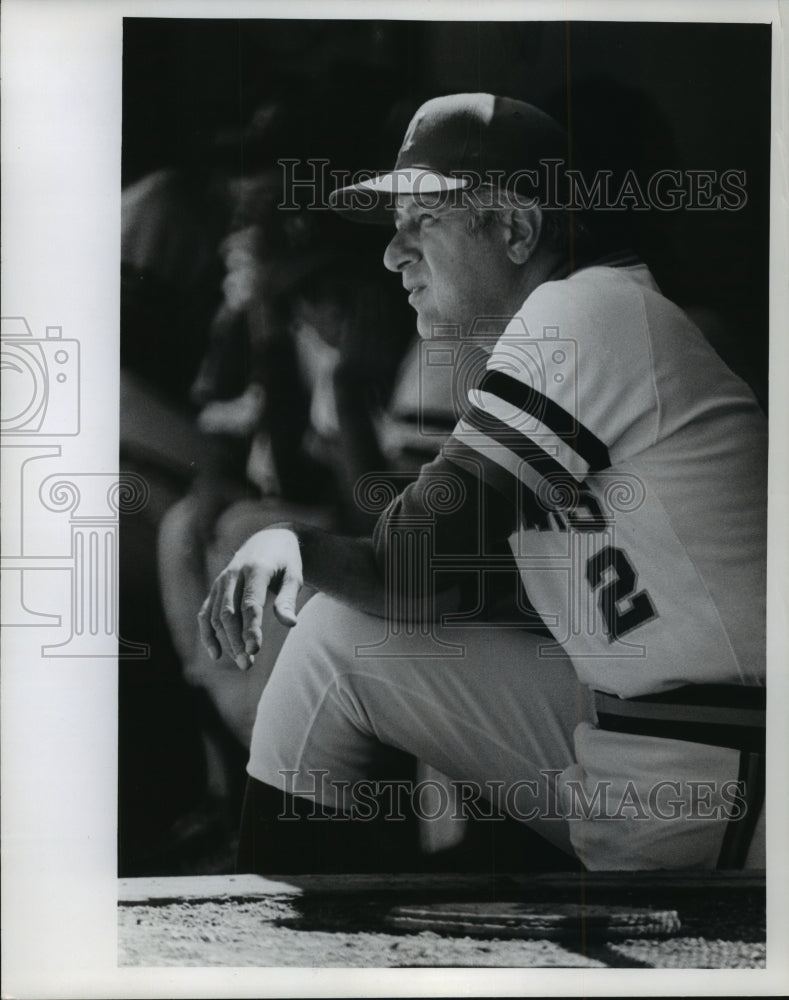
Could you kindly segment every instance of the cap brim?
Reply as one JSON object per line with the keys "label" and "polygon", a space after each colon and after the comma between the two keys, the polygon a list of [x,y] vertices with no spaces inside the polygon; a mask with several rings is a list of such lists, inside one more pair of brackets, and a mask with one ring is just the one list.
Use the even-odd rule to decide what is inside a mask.
{"label": "cap brim", "polygon": [[424,168],[410,168],[397,170],[335,190],[329,197],[329,207],[354,221],[378,224],[392,224],[398,197],[407,196],[421,201],[426,209],[435,209],[445,204],[453,192],[469,187],[472,180],[463,177],[455,178]]}

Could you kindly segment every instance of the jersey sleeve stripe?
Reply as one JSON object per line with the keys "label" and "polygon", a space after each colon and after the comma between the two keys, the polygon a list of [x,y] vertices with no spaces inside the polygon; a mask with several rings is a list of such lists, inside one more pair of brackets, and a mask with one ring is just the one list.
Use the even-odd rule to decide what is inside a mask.
{"label": "jersey sleeve stripe", "polygon": [[542,448],[492,415],[483,411],[476,407],[471,407],[464,416],[464,421],[476,430],[480,431],[492,439],[492,447],[505,448],[518,458],[527,463],[538,473],[540,478],[555,478],[560,480],[570,474],[570,470],[567,469]]}
{"label": "jersey sleeve stripe", "polygon": [[513,434],[519,434],[550,453],[557,461],[563,467],[579,480],[587,476],[590,470],[589,464],[562,438],[556,436],[552,430],[533,417],[497,396],[482,390],[470,390],[469,399],[476,407],[487,415],[497,418],[509,428]]}
{"label": "jersey sleeve stripe", "polygon": [[534,417],[551,430],[585,460],[594,472],[610,467],[610,458],[606,444],[561,406],[533,387],[517,380],[507,373],[489,369],[482,378],[479,388],[496,396]]}
{"label": "jersey sleeve stripe", "polygon": [[[500,474],[495,471],[496,466],[508,474],[518,483],[522,484],[536,494],[543,480],[543,476],[532,466],[507,448],[503,448],[495,441],[462,418],[459,422],[452,437],[444,448],[443,453],[448,459],[452,460],[452,453],[460,446],[462,454],[471,455],[481,462],[483,471],[493,486],[501,483]],[[507,496],[507,486],[499,490]]]}

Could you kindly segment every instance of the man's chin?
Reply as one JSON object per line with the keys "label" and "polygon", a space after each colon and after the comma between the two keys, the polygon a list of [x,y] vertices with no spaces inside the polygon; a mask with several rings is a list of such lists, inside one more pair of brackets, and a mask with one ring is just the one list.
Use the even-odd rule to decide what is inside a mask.
{"label": "man's chin", "polygon": [[428,340],[431,339],[432,333],[432,324],[421,314],[417,312],[416,323],[416,327],[419,337],[424,340]]}
{"label": "man's chin", "polygon": [[423,315],[418,315],[416,324],[418,333],[421,339],[426,340],[446,339],[448,338],[457,339],[458,335],[458,325],[450,323]]}

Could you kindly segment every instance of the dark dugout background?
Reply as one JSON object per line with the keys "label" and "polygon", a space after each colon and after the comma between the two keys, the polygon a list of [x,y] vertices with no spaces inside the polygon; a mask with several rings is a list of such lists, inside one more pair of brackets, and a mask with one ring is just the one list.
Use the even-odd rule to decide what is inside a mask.
{"label": "dark dugout background", "polygon": [[[336,169],[389,169],[411,112],[426,98],[456,91],[485,91],[521,98],[544,108],[569,127],[574,147],[585,152],[586,163],[622,174],[631,167],[644,182],[658,170],[744,171],[747,200],[740,210],[633,211],[608,218],[619,237],[642,254],[666,294],[680,305],[714,315],[714,343],[731,367],[750,382],[765,407],[767,402],[770,89],[770,25],[559,22],[238,21],[234,20],[125,19],[123,69],[123,186],[165,166],[197,171],[220,156],[231,169],[245,170],[261,152],[244,143],[243,132],[256,108],[266,101],[283,100],[298,113],[288,125],[290,142],[305,156],[328,157]],[[153,510],[121,520],[121,625],[124,638],[150,645],[148,661],[121,663],[120,708],[119,868],[122,875],[177,871],[178,865],[155,848],[178,817],[199,805],[203,780],[196,731],[184,706],[178,664],[164,625],[156,583],[155,552],[156,518],[160,508],[187,488],[174,470],[170,481],[152,490]],[[197,329],[191,346],[162,338],[147,364],[155,369],[158,392],[171,395],[176,407],[201,353],[201,334]],[[350,225],[353,238],[370,240],[370,253],[379,253],[388,236]]]}

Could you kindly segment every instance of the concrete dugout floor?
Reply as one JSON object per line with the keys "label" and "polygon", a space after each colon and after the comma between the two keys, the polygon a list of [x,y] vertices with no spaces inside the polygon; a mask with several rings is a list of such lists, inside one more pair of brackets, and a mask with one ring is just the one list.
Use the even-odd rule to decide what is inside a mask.
{"label": "concrete dugout floor", "polygon": [[450,875],[290,876],[277,880],[248,875],[125,879],[119,883],[119,966],[334,967],[448,967],[765,968],[765,879],[762,873],[721,872],[651,873],[509,876]]}

